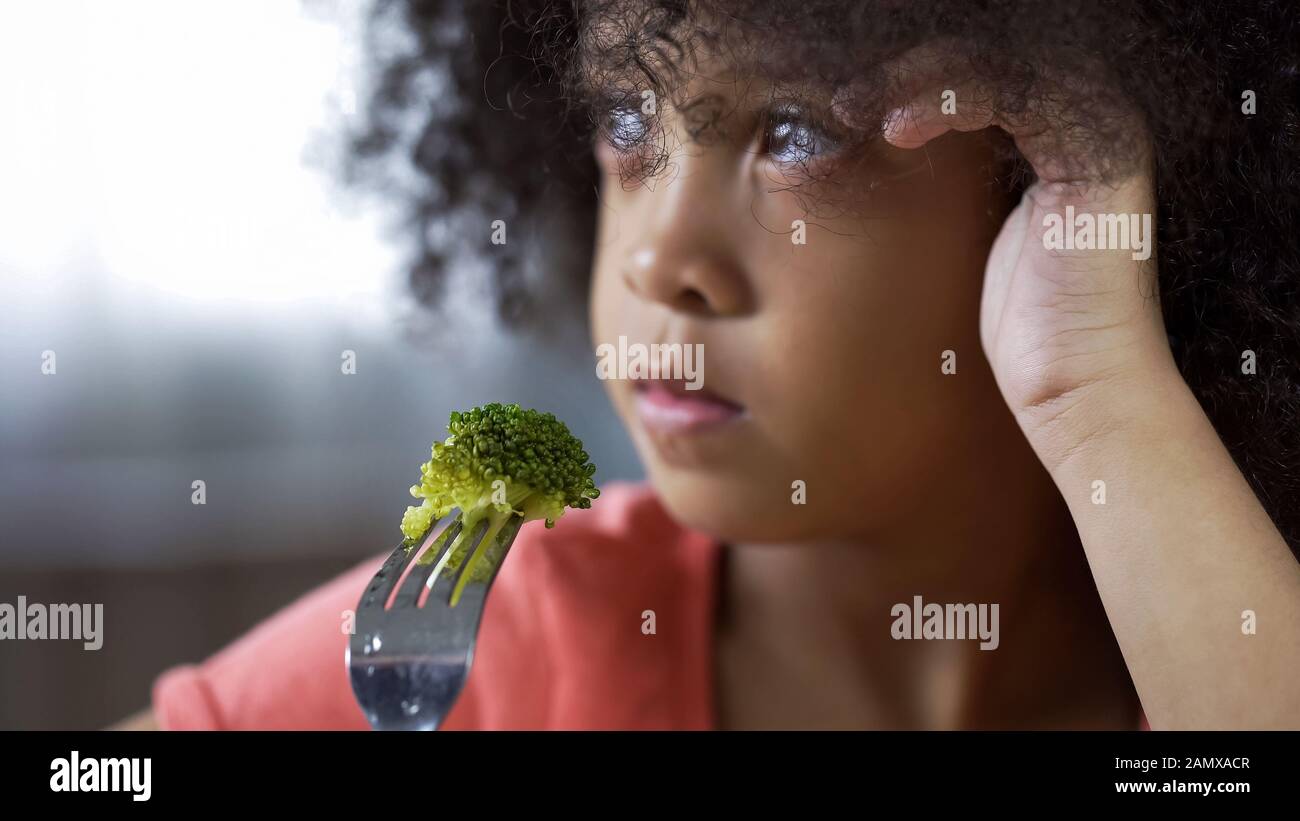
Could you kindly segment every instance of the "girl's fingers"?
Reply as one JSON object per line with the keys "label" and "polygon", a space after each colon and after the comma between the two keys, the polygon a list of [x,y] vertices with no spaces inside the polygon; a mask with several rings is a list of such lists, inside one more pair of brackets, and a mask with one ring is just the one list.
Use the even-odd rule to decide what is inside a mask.
{"label": "girl's fingers", "polygon": [[[915,149],[950,131],[977,131],[994,125],[1008,133],[1040,181],[1073,185],[1092,182],[1101,175],[1086,151],[1069,151],[1087,142],[1087,134],[1078,132],[1078,116],[1068,116],[1072,94],[1063,92],[1073,84],[1053,82],[1044,69],[1039,73],[1037,83],[1052,86],[1052,93],[1016,95],[1020,105],[1013,116],[1006,113],[1011,106],[1000,105],[1002,91],[978,79],[959,42],[947,41],[914,48],[889,64],[884,75],[888,78],[887,103],[890,107],[879,126],[884,140],[898,148]],[[1069,90],[1082,95],[1086,90],[1075,86]],[[1052,123],[1075,124],[1053,128]],[[1076,129],[1071,133],[1060,133],[1065,128]],[[1135,117],[1134,128],[1142,128]]]}
{"label": "girl's fingers", "polygon": [[973,84],[964,84],[956,88],[936,86],[930,87],[903,105],[894,108],[886,115],[882,124],[882,137],[897,148],[912,149],[917,148],[951,130],[962,131],[977,131],[996,124],[992,108]]}
{"label": "girl's fingers", "polygon": [[885,101],[893,107],[886,115],[883,127],[885,138],[898,147],[918,147],[950,130],[975,131],[993,125],[994,98],[989,89],[972,77],[969,62],[962,57],[961,44],[951,39],[913,48],[889,64],[884,71],[889,83]]}

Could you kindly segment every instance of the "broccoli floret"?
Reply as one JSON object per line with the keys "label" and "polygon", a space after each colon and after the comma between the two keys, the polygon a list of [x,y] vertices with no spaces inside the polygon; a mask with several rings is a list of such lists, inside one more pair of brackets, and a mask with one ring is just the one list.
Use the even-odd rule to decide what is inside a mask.
{"label": "broccoli floret", "polygon": [[599,494],[592,478],[595,469],[581,443],[553,414],[494,403],[462,412],[452,412],[448,426],[449,437],[432,445],[432,459],[421,466],[421,482],[410,489],[412,496],[423,499],[421,506],[407,508],[400,527],[409,544],[418,544],[434,522],[459,508],[462,528],[450,550],[446,567],[453,570],[464,560],[457,550],[463,548],[486,518],[488,529],[451,596],[454,606],[466,581],[488,577],[500,557],[490,549],[503,527],[543,518],[549,529],[568,507],[586,509]]}

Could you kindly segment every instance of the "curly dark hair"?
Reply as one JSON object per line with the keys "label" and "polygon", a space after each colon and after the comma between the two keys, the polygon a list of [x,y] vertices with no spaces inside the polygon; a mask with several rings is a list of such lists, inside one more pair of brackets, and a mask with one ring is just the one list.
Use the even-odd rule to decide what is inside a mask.
{"label": "curly dark hair", "polygon": [[[609,126],[608,111],[645,89],[672,96],[697,46],[706,42],[773,83],[825,101],[838,90],[852,89],[854,109],[878,116],[894,83],[885,62],[920,43],[952,43],[952,66],[998,91],[987,104],[1005,117],[1049,117],[1067,152],[1111,165],[1131,154],[1133,136],[1116,115],[1122,105],[1140,111],[1155,142],[1159,275],[1163,312],[1179,368],[1267,510],[1300,557],[1300,156],[1300,18],[1288,0],[1045,2],[1030,0],[804,0],[377,0],[369,26],[373,84],[362,129],[350,136],[350,178],[391,186],[393,160],[405,165],[416,185],[404,187],[405,215],[418,242],[408,273],[413,294],[426,306],[440,301],[448,271],[467,253],[487,266],[499,316],[518,328],[534,316],[558,317],[576,298],[588,272],[597,203],[592,138],[626,139]],[[521,242],[490,247],[486,225],[498,217],[527,230]],[[664,155],[653,134],[644,134],[638,169],[654,174]],[[1240,362],[1247,348],[1257,355],[1257,374],[1243,374]],[[998,182],[1010,189],[1023,184],[1024,164]],[[717,118],[701,105],[700,134]]]}

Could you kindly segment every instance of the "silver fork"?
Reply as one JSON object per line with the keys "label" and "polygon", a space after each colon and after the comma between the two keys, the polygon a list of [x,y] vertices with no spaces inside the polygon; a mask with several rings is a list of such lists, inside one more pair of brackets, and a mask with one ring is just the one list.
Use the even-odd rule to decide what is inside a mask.
{"label": "silver fork", "polygon": [[[455,607],[450,605],[450,597],[489,526],[483,521],[455,552],[461,561],[455,571],[448,567],[452,547],[460,531],[459,511],[454,511],[440,522],[435,521],[419,542],[402,541],[372,579],[360,601],[346,656],[353,691],[371,726],[377,730],[436,730],[459,696],[469,672],[487,593],[523,521],[518,517],[503,528],[492,545],[485,545],[483,559],[494,563],[486,578],[467,578]],[[422,607],[418,604],[424,589],[430,590]],[[415,561],[408,575],[402,574]]]}

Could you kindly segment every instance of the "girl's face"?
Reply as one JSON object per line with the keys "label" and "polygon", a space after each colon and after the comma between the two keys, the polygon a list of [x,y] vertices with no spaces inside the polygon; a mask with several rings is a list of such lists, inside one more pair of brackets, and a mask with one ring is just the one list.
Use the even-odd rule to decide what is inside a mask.
{"label": "girl's face", "polygon": [[[619,166],[636,162],[636,151],[600,142],[596,155],[604,173],[591,298],[594,343],[697,343],[702,354],[702,390],[641,380],[608,380],[607,387],[667,508],[684,524],[729,541],[798,541],[866,536],[933,499],[945,479],[978,448],[982,429],[1003,410],[978,342],[978,306],[987,251],[1007,209],[989,185],[992,152],[984,134],[951,135],[913,153],[874,141],[850,157],[832,132],[752,79],[697,74],[678,97],[686,106],[658,100],[653,117],[631,108],[613,113],[615,137],[655,128],[668,155],[666,166],[644,182],[622,183]],[[827,209],[827,199],[870,187],[869,194]],[[945,351],[955,352],[956,374],[941,372]],[[807,503],[796,505],[800,486]]]}

